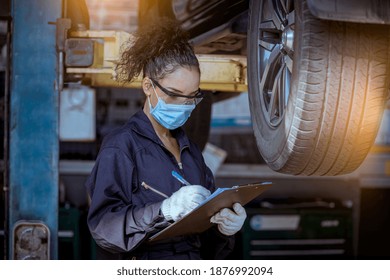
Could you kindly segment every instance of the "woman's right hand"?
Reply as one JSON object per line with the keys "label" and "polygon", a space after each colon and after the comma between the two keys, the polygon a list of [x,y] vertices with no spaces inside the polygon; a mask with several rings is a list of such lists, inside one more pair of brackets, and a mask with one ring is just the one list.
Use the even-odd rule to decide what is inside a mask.
{"label": "woman's right hand", "polygon": [[191,211],[204,201],[211,194],[209,190],[200,185],[191,185],[187,186],[184,186],[174,193],[168,198],[163,201],[161,206],[161,210],[164,216],[167,220],[171,220],[176,221]]}

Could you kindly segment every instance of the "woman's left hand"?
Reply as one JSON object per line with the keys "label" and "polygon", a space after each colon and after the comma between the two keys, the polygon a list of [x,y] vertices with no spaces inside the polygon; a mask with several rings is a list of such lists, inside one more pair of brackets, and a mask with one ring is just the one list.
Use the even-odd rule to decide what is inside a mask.
{"label": "woman's left hand", "polygon": [[240,203],[236,203],[232,206],[234,211],[228,208],[225,208],[219,211],[218,213],[211,217],[210,222],[218,224],[218,228],[221,233],[228,236],[233,235],[239,231],[242,227],[247,216],[245,210]]}

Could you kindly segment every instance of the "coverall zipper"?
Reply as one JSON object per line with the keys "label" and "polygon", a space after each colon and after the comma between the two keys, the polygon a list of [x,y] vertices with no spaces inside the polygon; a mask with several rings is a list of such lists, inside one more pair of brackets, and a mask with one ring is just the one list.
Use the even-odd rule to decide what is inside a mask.
{"label": "coverall zipper", "polygon": [[[184,175],[183,166],[182,162],[178,162],[174,156],[162,143],[163,142],[157,142],[151,139],[146,135],[137,131],[136,132],[145,137],[155,142],[159,145],[165,150],[166,150],[172,159],[173,163],[178,166],[179,170],[178,170],[183,177]],[[186,145],[180,149],[180,159],[181,157],[181,156],[183,149],[189,147]]]}

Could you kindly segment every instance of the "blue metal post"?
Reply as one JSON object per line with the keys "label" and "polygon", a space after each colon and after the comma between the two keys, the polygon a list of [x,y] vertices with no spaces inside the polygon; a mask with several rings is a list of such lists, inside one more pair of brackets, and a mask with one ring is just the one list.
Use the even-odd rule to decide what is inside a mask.
{"label": "blue metal post", "polygon": [[42,233],[32,230],[29,235],[25,234],[23,238],[37,236],[42,239],[35,244],[31,244],[30,248],[34,249],[42,241],[49,241],[49,250],[48,259],[58,259],[57,246],[58,214],[58,151],[59,147],[58,138],[58,93],[56,85],[57,58],[56,53],[56,26],[50,23],[61,17],[62,0],[12,0],[12,16],[13,20],[12,41],[12,62],[10,108],[10,130],[9,181],[10,185],[9,208],[9,259],[14,258],[16,238],[15,227],[19,223],[27,225],[31,222],[41,222],[48,231],[48,240],[44,240]]}

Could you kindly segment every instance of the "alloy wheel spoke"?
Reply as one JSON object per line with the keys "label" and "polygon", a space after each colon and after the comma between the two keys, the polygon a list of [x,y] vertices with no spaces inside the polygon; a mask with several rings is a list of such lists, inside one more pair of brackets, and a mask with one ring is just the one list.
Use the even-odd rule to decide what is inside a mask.
{"label": "alloy wheel spoke", "polygon": [[282,83],[282,74],[283,72],[281,67],[275,77],[272,90],[272,95],[270,103],[268,115],[269,115],[269,121],[274,124],[277,120],[280,114],[278,114],[279,108],[280,99],[280,95],[282,91],[283,86]]}
{"label": "alloy wheel spoke", "polygon": [[280,59],[281,55],[280,51],[281,49],[280,45],[279,44],[275,46],[270,54],[268,61],[263,73],[260,84],[260,89],[263,93],[267,92],[268,84],[274,78],[273,74],[276,68],[277,68],[277,64]]}
{"label": "alloy wheel spoke", "polygon": [[259,51],[259,60],[258,65],[260,72],[260,91],[265,109],[264,115],[271,126],[277,126],[283,120],[290,93],[291,80],[293,68],[294,46],[295,13],[293,5],[293,0],[268,0],[263,6],[262,21],[259,25],[258,41]]}
{"label": "alloy wheel spoke", "polygon": [[[285,0],[280,0],[278,1],[280,6],[283,10],[283,14],[287,14],[288,12],[286,4],[287,4]],[[276,6],[278,6],[277,4]]]}
{"label": "alloy wheel spoke", "polygon": [[293,11],[289,13],[288,12],[287,17],[288,25],[293,27],[295,24],[295,12]]}
{"label": "alloy wheel spoke", "polygon": [[286,0],[286,5],[285,3],[286,10],[287,12],[285,13],[290,13],[292,11],[293,3],[294,0]]}
{"label": "alloy wheel spoke", "polygon": [[273,21],[275,25],[278,30],[283,30],[282,17],[280,14],[278,8],[277,10],[277,5],[275,5],[275,4],[272,0],[268,0],[269,7],[273,7],[272,20]]}
{"label": "alloy wheel spoke", "polygon": [[286,55],[285,58],[285,63],[289,72],[292,73],[293,69],[293,61],[291,57],[289,56],[291,55]]}
{"label": "alloy wheel spoke", "polygon": [[274,90],[272,90],[270,104],[269,103],[268,114],[268,121],[272,123],[273,117],[274,119],[276,104],[276,96]]}
{"label": "alloy wheel spoke", "polygon": [[290,78],[291,76],[288,68],[286,64],[283,68],[283,73],[282,77],[283,89],[280,95],[279,102],[279,112],[280,116],[283,116],[284,115],[285,107],[286,107],[289,95],[290,87]]}
{"label": "alloy wheel spoke", "polygon": [[259,39],[259,46],[260,46],[269,51],[271,51],[274,47],[276,43],[277,45],[280,41],[280,32],[276,27],[274,22],[270,20],[269,21],[265,21],[260,24],[259,29],[260,38]]}

